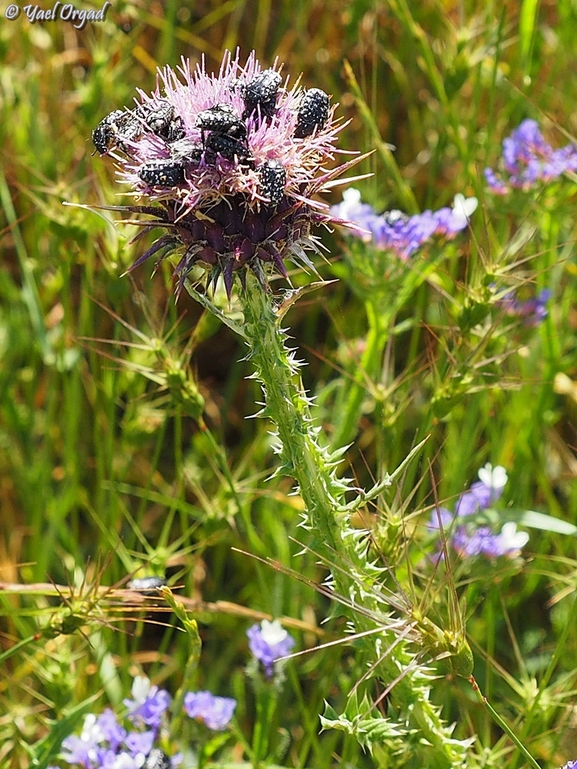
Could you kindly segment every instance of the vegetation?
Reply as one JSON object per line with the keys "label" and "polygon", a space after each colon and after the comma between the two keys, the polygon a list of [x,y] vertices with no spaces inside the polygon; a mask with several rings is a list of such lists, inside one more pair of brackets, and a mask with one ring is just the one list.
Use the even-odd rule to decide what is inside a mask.
{"label": "vegetation", "polygon": [[[78,29],[62,19],[31,23],[24,13],[0,26],[0,202],[3,212],[0,310],[0,767],[67,767],[72,741],[109,707],[125,726],[154,731],[154,747],[183,758],[181,766],[384,767],[557,767],[577,758],[576,661],[577,397],[575,198],[576,9],[571,1],[506,4],[427,0],[284,2],[234,0],[186,5],[169,0],[110,6],[104,20]],[[268,294],[254,277],[204,293],[196,271],[175,301],[174,258],[129,269],[157,237],[105,207],[135,205],[109,158],[94,155],[90,132],[107,114],[154,90],[157,67],[178,67],[182,55],[217,72],[225,51],[238,48],[243,62],[253,49],[264,68],[283,61],[283,73],[329,93],[344,121],[333,166],[370,151],[324,196],[334,213],[363,223],[365,231],[318,228],[327,257],[312,256],[317,275],[285,261],[291,282],[267,270]],[[407,227],[418,244],[396,249],[386,240]],[[143,701],[160,701],[158,721],[141,721]],[[152,748],[141,744],[139,767]]]}

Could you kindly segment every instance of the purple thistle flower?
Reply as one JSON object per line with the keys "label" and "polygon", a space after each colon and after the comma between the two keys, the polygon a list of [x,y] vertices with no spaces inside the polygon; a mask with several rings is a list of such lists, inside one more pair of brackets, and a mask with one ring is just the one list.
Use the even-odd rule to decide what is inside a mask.
{"label": "purple thistle flower", "polygon": [[119,177],[143,203],[124,210],[152,215],[153,219],[143,224],[146,228],[163,227],[167,230],[132,266],[130,270],[155,254],[158,262],[176,250],[182,255],[174,273],[179,277],[179,289],[195,264],[208,268],[208,283],[215,283],[221,273],[230,297],[235,274],[248,266],[265,285],[266,264],[286,278],[285,258],[290,258],[314,270],[305,250],[319,251],[316,237],[310,233],[313,226],[333,222],[328,206],[314,199],[315,194],[331,187],[333,179],[362,158],[358,157],[333,170],[326,170],[326,164],[334,159],[336,139],[344,123],[335,121],[329,97],[318,89],[306,90],[282,77],[278,60],[269,70],[263,70],[252,51],[244,65],[227,51],[217,74],[206,73],[204,62],[193,70],[189,61],[183,59],[176,73],[169,66],[158,72],[156,89],[151,95],[139,90],[134,109],[112,112],[93,131],[94,143],[101,154],[110,154],[117,163]]}
{"label": "purple thistle flower", "polygon": [[249,639],[249,648],[256,659],[264,666],[266,675],[272,677],[274,670],[274,664],[276,660],[287,655],[293,647],[295,642],[291,635],[283,628],[278,620],[271,621],[263,620],[260,625],[256,624],[247,629],[247,635]]}
{"label": "purple thistle flower", "polygon": [[226,728],[232,717],[237,704],[235,699],[215,696],[210,691],[200,691],[195,693],[190,692],[185,695],[184,702],[184,707],[185,711],[190,718],[198,720],[202,722],[210,729],[214,731],[220,731]]}
{"label": "purple thistle flower", "polygon": [[569,145],[555,151],[544,139],[536,121],[528,119],[523,121],[511,135],[503,140],[502,164],[504,172],[502,176],[489,167],[484,172],[488,187],[493,193],[501,195],[507,194],[513,187],[527,191],[538,182],[547,182],[557,178],[566,172],[577,170],[577,146]]}
{"label": "purple thistle flower", "polygon": [[146,677],[136,676],[133,682],[131,692],[134,699],[125,699],[124,704],[128,707],[129,717],[131,721],[136,722],[140,721],[147,725],[157,729],[160,727],[163,714],[168,708],[171,702],[171,698],[168,692],[156,686],[152,686]]}
{"label": "purple thistle flower", "polygon": [[408,216],[397,210],[388,211],[381,215],[377,215],[370,205],[361,202],[360,194],[357,190],[349,189],[343,193],[343,201],[331,208],[331,213],[346,223],[353,232],[367,242],[372,241],[377,248],[391,251],[403,260],[409,259],[417,250],[434,237],[454,238],[456,234],[466,228],[470,217],[477,207],[477,199],[456,195],[452,208],[444,207],[435,212],[428,210],[412,216]]}

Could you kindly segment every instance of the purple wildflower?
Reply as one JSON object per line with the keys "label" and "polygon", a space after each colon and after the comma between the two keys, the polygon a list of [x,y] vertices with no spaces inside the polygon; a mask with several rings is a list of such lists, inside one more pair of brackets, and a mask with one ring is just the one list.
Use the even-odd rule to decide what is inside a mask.
{"label": "purple wildflower", "polygon": [[487,463],[484,467],[479,470],[478,474],[480,481],[473,483],[468,491],[463,493],[455,506],[455,514],[458,516],[466,516],[487,508],[494,502],[499,499],[507,482],[507,474],[504,468],[497,466],[494,469],[491,464]]}
{"label": "purple wildflower", "polygon": [[504,310],[507,315],[521,319],[524,326],[534,327],[538,326],[548,315],[547,303],[553,294],[549,289],[544,289],[535,296],[525,300],[521,300],[516,297],[515,292],[511,292],[505,295],[498,303]]}
{"label": "purple wildflower", "polygon": [[433,512],[427,528],[432,531],[439,531],[441,526],[444,530],[449,528],[453,522],[454,518],[454,514],[446,508],[440,507]]}
{"label": "purple wildflower", "polygon": [[483,555],[489,558],[495,558],[501,556],[513,557],[519,554],[521,550],[527,543],[530,536],[524,532],[517,532],[515,522],[507,522],[503,527],[500,533],[494,533],[489,526],[482,526],[477,528],[466,526],[459,526],[452,536],[451,543],[454,549],[462,556],[470,556]]}
{"label": "purple wildflower", "polygon": [[469,490],[462,494],[456,504],[455,509],[455,515],[461,517],[470,515],[488,507],[491,499],[491,490],[480,481],[472,484]]}
{"label": "purple wildflower", "polygon": [[309,268],[314,268],[305,250],[318,250],[317,239],[311,233],[311,227],[333,221],[327,205],[314,199],[315,194],[330,188],[333,179],[360,159],[356,158],[331,171],[325,165],[334,158],[336,139],[344,123],[335,121],[329,98],[321,89],[304,90],[298,83],[289,88],[288,78],[280,77],[281,65],[277,60],[272,68],[263,71],[253,52],[242,66],[237,52],[234,57],[227,51],[217,74],[206,73],[204,62],[193,70],[189,61],[183,59],[176,74],[169,66],[159,71],[156,90],[150,95],[139,90],[134,109],[112,112],[93,131],[94,143],[101,154],[110,154],[117,163],[119,177],[145,205],[124,209],[154,217],[143,226],[167,228],[165,233],[131,266],[130,270],[155,254],[158,262],[176,250],[182,255],[175,271],[180,285],[196,264],[207,267],[209,285],[222,274],[227,292],[230,296],[235,273],[249,266],[264,285],[266,264],[286,278],[285,258],[291,258]]}
{"label": "purple wildflower", "polygon": [[515,131],[503,141],[502,165],[504,172],[502,176],[490,168],[485,169],[485,177],[488,187],[493,193],[501,195],[507,194],[512,188],[528,190],[538,182],[547,182],[557,178],[566,172],[577,170],[577,146],[569,145],[555,151],[544,139],[536,121],[528,119],[523,121]]}
{"label": "purple wildflower", "polygon": [[221,731],[226,727],[232,718],[236,705],[236,700],[229,698],[216,696],[208,691],[200,691],[195,693],[190,692],[185,695],[184,702],[184,709],[189,717],[201,721],[210,729],[214,731]]}
{"label": "purple wildflower", "polygon": [[126,738],[127,731],[118,723],[116,716],[109,707],[100,714],[96,720],[96,724],[100,729],[104,738],[108,743],[109,747],[115,752]]}
{"label": "purple wildflower", "polygon": [[462,494],[456,504],[454,514],[444,508],[440,508],[432,514],[428,529],[438,531],[440,522],[447,535],[448,544],[460,555],[470,557],[481,555],[490,558],[504,556],[511,557],[516,556],[529,540],[528,534],[517,531],[515,522],[506,522],[499,533],[486,524],[480,526],[471,521],[467,521],[468,517],[483,510],[487,509],[499,499],[507,482],[507,474],[504,468],[487,463],[478,473],[480,480],[472,484],[469,490]]}
{"label": "purple wildflower", "polygon": [[429,210],[412,216],[408,216],[397,210],[388,211],[381,215],[377,215],[370,205],[361,202],[360,194],[357,190],[349,189],[343,195],[343,201],[331,208],[331,214],[346,222],[352,230],[366,241],[372,241],[377,248],[391,251],[404,261],[410,258],[417,250],[434,237],[454,238],[456,234],[466,228],[470,217],[477,207],[477,198],[466,198],[460,194],[455,196],[453,207],[444,207],[434,212]]}
{"label": "purple wildflower", "polygon": [[283,628],[278,620],[271,621],[263,620],[260,625],[256,624],[247,629],[247,635],[249,639],[249,648],[254,656],[264,667],[267,676],[272,677],[274,670],[274,664],[276,660],[287,655],[295,644],[294,638]]}
{"label": "purple wildflower", "polygon": [[469,556],[484,555],[488,557],[495,557],[501,554],[498,544],[498,536],[494,534],[491,528],[487,526],[482,526],[469,531],[467,526],[459,526],[452,536],[451,542],[454,549],[462,556]]}
{"label": "purple wildflower", "polygon": [[370,204],[361,202],[361,195],[360,191],[354,188],[349,188],[343,192],[343,198],[342,202],[331,207],[331,214],[338,220],[348,223],[350,229],[364,240],[368,242],[376,237],[380,224],[381,217],[378,216]]}
{"label": "purple wildflower", "polygon": [[113,751],[108,751],[100,760],[97,766],[97,769],[140,769],[143,765],[144,757],[142,756],[135,757],[124,751],[117,753]]}
{"label": "purple wildflower", "polygon": [[563,767],[560,767],[560,769],[577,769],[577,759],[573,760],[568,761]]}
{"label": "purple wildflower", "polygon": [[128,707],[129,713],[129,718],[134,722],[140,721],[147,725],[157,729],[160,727],[163,714],[168,708],[171,702],[171,698],[168,692],[156,686],[152,686],[146,677],[136,676],[133,682],[131,693],[134,699],[125,699],[124,704]]}
{"label": "purple wildflower", "polygon": [[155,735],[154,731],[149,731],[137,732],[133,731],[128,734],[124,742],[126,747],[130,753],[130,755],[135,757],[148,755],[152,749],[156,735]]}
{"label": "purple wildflower", "polygon": [[71,735],[63,740],[62,744],[63,752],[62,756],[63,760],[70,764],[78,764],[85,769],[90,769],[94,766],[98,753],[98,748],[106,740],[101,728],[97,722],[97,717],[93,714],[88,714],[85,718],[81,734],[81,736]]}

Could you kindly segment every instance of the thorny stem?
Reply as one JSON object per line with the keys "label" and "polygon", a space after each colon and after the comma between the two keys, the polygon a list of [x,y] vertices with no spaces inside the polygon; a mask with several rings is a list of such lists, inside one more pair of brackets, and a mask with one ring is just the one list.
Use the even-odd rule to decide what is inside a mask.
{"label": "thorny stem", "polygon": [[[243,336],[250,350],[248,358],[254,366],[265,395],[265,404],[259,415],[271,418],[277,428],[282,465],[279,470],[295,479],[306,509],[304,525],[314,533],[318,548],[334,566],[332,573],[335,590],[366,611],[351,612],[357,631],[362,632],[378,626],[377,613],[384,617],[383,605],[374,591],[376,576],[359,532],[350,527],[345,495],[355,490],[338,476],[335,469],[342,453],[331,454],[318,442],[319,431],[313,423],[309,403],[298,373],[299,364],[285,344],[287,336],[280,326],[271,295],[249,274],[239,293],[244,316]],[[431,676],[404,638],[396,638],[384,625],[382,634],[377,635],[372,652],[374,668],[386,685],[396,682],[390,696],[406,734],[418,734],[416,752],[422,757],[429,756],[429,766],[447,769],[465,765],[468,744],[451,738],[452,728],[445,725],[430,698]],[[437,637],[431,637],[427,650],[443,651]],[[443,632],[435,627],[443,641]],[[426,634],[427,622],[421,624]],[[383,649],[390,649],[390,653],[383,655]],[[351,508],[358,507],[353,499]]]}
{"label": "thorny stem", "polygon": [[330,548],[338,551],[338,527],[335,517],[335,510],[342,501],[344,486],[335,491],[327,466],[327,458],[317,442],[309,407],[295,363],[289,359],[290,354],[284,343],[286,336],[280,328],[269,296],[249,277],[246,287],[240,293],[245,319],[244,333],[251,351],[249,357],[254,365],[265,392],[266,404],[261,414],[270,417],[277,426],[284,469],[297,480],[301,494],[320,540]]}

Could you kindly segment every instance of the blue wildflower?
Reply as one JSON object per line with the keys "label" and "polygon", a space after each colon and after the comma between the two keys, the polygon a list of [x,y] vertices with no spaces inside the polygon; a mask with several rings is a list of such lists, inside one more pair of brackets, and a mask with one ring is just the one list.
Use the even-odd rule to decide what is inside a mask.
{"label": "blue wildflower", "polygon": [[499,499],[507,482],[507,474],[504,468],[497,466],[494,469],[491,464],[487,463],[478,473],[480,480],[472,484],[469,491],[463,493],[455,506],[455,514],[458,516],[466,516],[487,508],[493,503]]}
{"label": "blue wildflower", "polygon": [[94,762],[97,757],[99,752],[98,748],[106,740],[101,728],[97,722],[97,717],[93,714],[88,714],[85,718],[81,734],[80,736],[75,735],[71,735],[63,740],[62,744],[63,752],[62,756],[63,760],[70,764],[78,764],[85,769],[90,769],[95,765]]}
{"label": "blue wildflower", "polygon": [[124,743],[131,755],[135,757],[142,756],[147,756],[153,748],[155,737],[154,731],[149,731],[137,732],[133,731],[128,734]]}
{"label": "blue wildflower", "polygon": [[124,742],[127,734],[126,730],[119,724],[115,715],[111,709],[107,708],[97,717],[96,722],[109,746],[112,750],[116,751],[120,745]]}
{"label": "blue wildflower", "polygon": [[466,198],[460,194],[456,195],[452,208],[445,207],[435,211],[428,210],[410,217],[397,209],[378,215],[370,205],[361,202],[360,191],[348,188],[343,195],[343,201],[331,208],[331,215],[347,223],[351,230],[367,242],[373,242],[378,249],[391,251],[402,260],[406,260],[433,237],[453,238],[468,226],[469,218],[476,209],[478,202],[476,198]]}
{"label": "blue wildflower", "polygon": [[132,756],[128,753],[123,751],[119,753],[115,753],[114,751],[108,751],[102,758],[96,769],[140,769],[143,765],[144,757],[141,756],[137,757]]}
{"label": "blue wildflower", "polygon": [[131,692],[134,699],[125,699],[124,704],[128,707],[129,717],[133,722],[141,721],[145,724],[154,728],[158,729],[161,724],[163,715],[168,708],[171,702],[171,697],[167,691],[152,685],[146,677],[136,676],[134,680]]}
{"label": "blue wildflower", "polygon": [[233,716],[234,711],[236,707],[236,700],[229,698],[216,696],[208,691],[200,691],[194,693],[190,692],[185,695],[184,702],[184,707],[185,711],[190,718],[198,720],[202,722],[210,729],[214,731],[220,731],[226,728]]}
{"label": "blue wildflower", "polygon": [[577,170],[577,146],[569,145],[556,150],[545,141],[536,121],[528,119],[523,121],[511,135],[503,140],[502,164],[504,172],[502,176],[490,168],[486,168],[484,173],[488,187],[493,193],[501,195],[507,194],[512,188],[528,190],[538,182],[547,182],[557,178],[566,172]]}
{"label": "blue wildflower", "polygon": [[287,655],[293,647],[295,642],[291,635],[283,628],[278,620],[271,621],[263,620],[260,625],[256,624],[247,629],[247,635],[249,639],[249,648],[256,659],[264,666],[265,672],[268,677],[272,676],[274,671],[274,664],[276,660]]}
{"label": "blue wildflower", "polygon": [[331,207],[331,215],[336,219],[348,223],[350,228],[353,232],[364,240],[369,241],[374,238],[375,234],[378,229],[381,217],[378,216],[370,204],[361,202],[361,195],[360,191],[354,188],[349,188],[343,192],[343,198],[342,202]]}
{"label": "blue wildflower", "polygon": [[568,762],[562,767],[559,769],[577,769],[577,759],[573,760],[571,760]]}
{"label": "blue wildflower", "polygon": [[498,303],[504,310],[507,315],[519,318],[523,321],[523,325],[534,327],[539,325],[548,315],[547,303],[553,294],[549,289],[544,289],[535,296],[525,300],[521,300],[516,297],[515,292],[511,292],[505,295]]}
{"label": "blue wildflower", "polygon": [[478,473],[480,480],[472,484],[469,490],[462,494],[456,504],[454,514],[445,508],[440,508],[434,512],[427,528],[438,531],[440,524],[447,533],[447,542],[459,555],[471,557],[481,555],[490,558],[496,558],[501,556],[514,557],[528,543],[529,535],[523,532],[518,532],[514,522],[506,522],[499,532],[495,532],[491,527],[485,524],[479,526],[466,519],[470,516],[488,508],[500,498],[507,481],[507,474],[504,468],[487,463]]}

